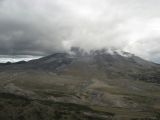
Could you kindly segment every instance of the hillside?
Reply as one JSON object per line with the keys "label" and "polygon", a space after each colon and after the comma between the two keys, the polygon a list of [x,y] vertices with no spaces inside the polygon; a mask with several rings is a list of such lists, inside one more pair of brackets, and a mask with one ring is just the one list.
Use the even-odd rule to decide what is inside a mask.
{"label": "hillside", "polygon": [[160,65],[147,61],[129,53],[115,51],[109,52],[106,50],[98,50],[87,53],[74,47],[71,53],[58,53],[45,57],[27,62],[22,62],[11,64],[0,64],[0,87],[1,85],[0,94],[0,119],[7,120],[55,120],[103,120],[130,120],[135,119],[142,120],[148,119],[152,120],[159,119],[160,111],[160,85],[159,87],[160,79]]}

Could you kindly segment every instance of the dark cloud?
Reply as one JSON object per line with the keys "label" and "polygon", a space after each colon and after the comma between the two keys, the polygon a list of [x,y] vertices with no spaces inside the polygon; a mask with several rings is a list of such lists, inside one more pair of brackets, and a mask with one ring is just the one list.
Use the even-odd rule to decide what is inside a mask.
{"label": "dark cloud", "polygon": [[[67,0],[36,0],[32,1],[24,0],[0,0],[0,54],[7,55],[44,55],[53,53],[55,51],[65,51],[70,49],[70,47],[75,46],[81,47],[86,50],[94,49],[107,48],[115,48],[120,49],[134,53],[142,57],[147,59],[156,60],[159,58],[160,46],[159,47],[160,41],[160,19],[159,8],[160,2],[156,0],[153,2],[149,0],[129,0],[131,1],[125,0]],[[151,48],[154,46],[154,49]]]}
{"label": "dark cloud", "polygon": [[[61,26],[57,25],[57,23],[50,22],[49,16],[47,11],[40,10],[42,6],[42,10],[48,8],[46,7],[41,4],[40,4],[39,8],[34,9],[34,6],[25,0],[22,3],[20,0],[16,0],[13,2],[9,0],[5,0],[2,5],[1,3],[0,13],[2,13],[0,17],[0,54],[48,54],[56,50],[63,50],[61,43],[61,38],[63,34],[62,32],[63,32],[65,28],[61,28]],[[35,2],[34,4],[38,3],[38,1]]]}

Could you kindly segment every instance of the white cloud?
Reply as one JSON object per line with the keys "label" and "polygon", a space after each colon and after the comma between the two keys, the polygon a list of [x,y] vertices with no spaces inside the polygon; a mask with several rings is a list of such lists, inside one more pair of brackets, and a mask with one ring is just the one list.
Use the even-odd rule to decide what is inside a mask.
{"label": "white cloud", "polygon": [[35,56],[21,55],[12,56],[8,55],[0,55],[0,63],[13,62],[11,63],[22,61],[29,61],[35,59],[41,58],[43,56]]}

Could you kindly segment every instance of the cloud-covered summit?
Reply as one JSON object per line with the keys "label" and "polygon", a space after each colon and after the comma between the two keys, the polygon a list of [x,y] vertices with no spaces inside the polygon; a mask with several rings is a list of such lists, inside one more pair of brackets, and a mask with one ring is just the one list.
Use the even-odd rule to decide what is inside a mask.
{"label": "cloud-covered summit", "polygon": [[81,47],[86,50],[94,49],[109,48],[114,48],[119,49],[133,53],[144,58],[152,60],[159,61],[160,55],[160,16],[159,9],[160,1],[158,0],[151,1],[151,0],[83,0],[35,0],[31,1],[27,0],[0,0],[0,54],[7,55],[45,55],[50,54],[55,51],[64,51],[68,50],[73,46]]}

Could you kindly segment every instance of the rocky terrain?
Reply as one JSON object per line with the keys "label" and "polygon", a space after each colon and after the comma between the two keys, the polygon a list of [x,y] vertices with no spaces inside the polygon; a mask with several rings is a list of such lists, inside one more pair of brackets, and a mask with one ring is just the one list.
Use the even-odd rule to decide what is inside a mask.
{"label": "rocky terrain", "polygon": [[160,65],[142,59],[129,53],[117,51],[98,50],[92,51],[87,53],[77,48],[73,48],[71,53],[56,53],[52,55],[28,62],[24,62],[0,64],[0,120],[160,120]]}

